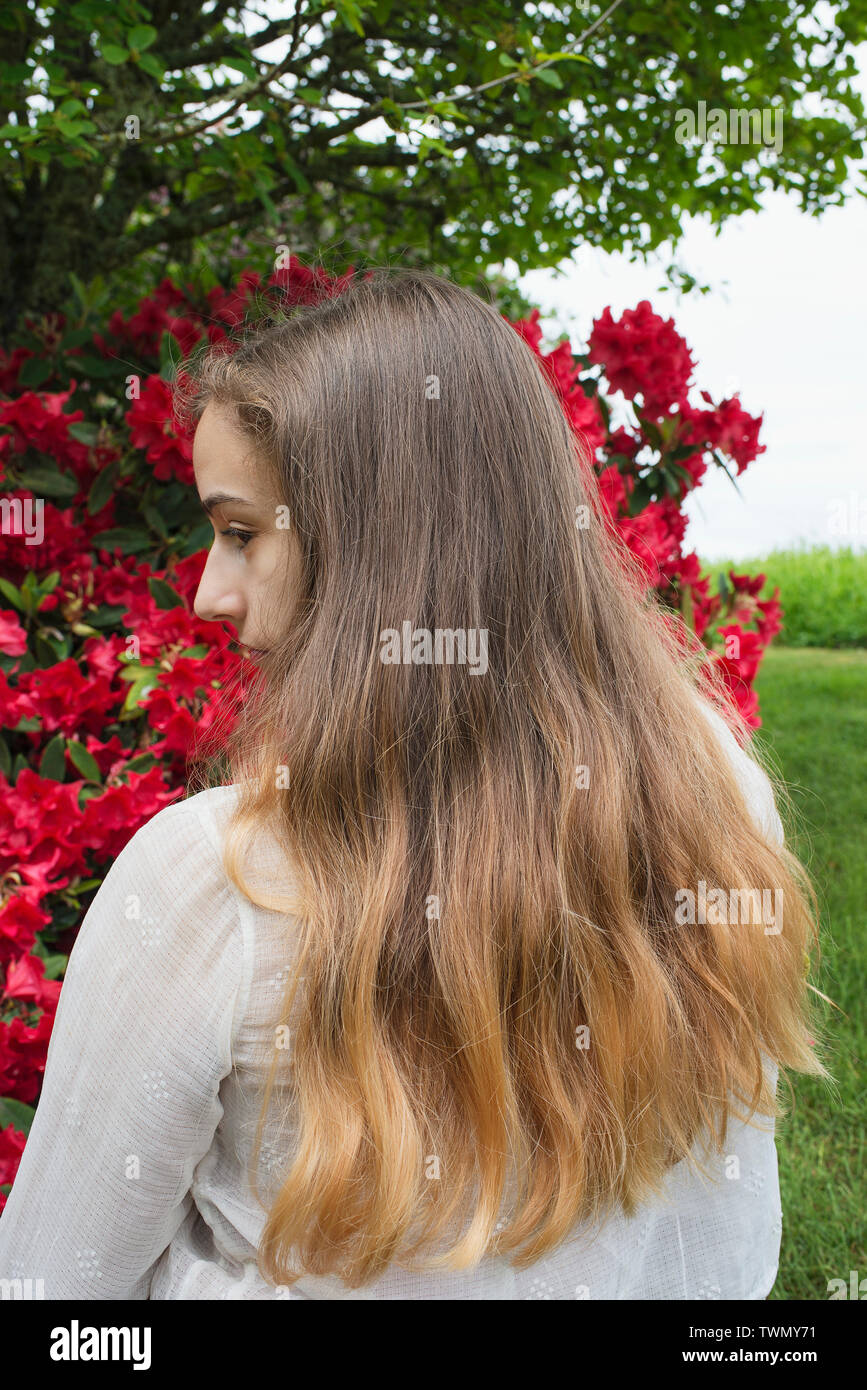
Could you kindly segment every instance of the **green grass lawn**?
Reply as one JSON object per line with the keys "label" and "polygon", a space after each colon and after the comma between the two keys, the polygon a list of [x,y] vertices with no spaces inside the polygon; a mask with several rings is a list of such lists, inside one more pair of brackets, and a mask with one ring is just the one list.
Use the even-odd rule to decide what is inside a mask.
{"label": "green grass lawn", "polygon": [[782,1195],[783,1233],[779,1273],[771,1299],[825,1300],[829,1278],[849,1279],[850,1269],[867,1276],[865,1174],[865,1018],[862,1004],[867,963],[867,651],[772,647],[765,657],[756,682],[763,725],[757,737],[773,750],[774,760],[791,791],[800,821],[790,845],[810,870],[819,895],[822,959],[813,981],[843,1012],[821,1005],[829,1044],[825,1055],[835,1086],[790,1072],[794,1101],[782,1079],[779,1092],[792,1110],[779,1126],[777,1141]]}

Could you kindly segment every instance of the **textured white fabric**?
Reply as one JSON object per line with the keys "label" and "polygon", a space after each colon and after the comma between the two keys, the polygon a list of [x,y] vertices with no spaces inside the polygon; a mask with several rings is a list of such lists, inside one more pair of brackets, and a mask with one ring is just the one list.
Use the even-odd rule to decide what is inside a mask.
{"label": "textured white fabric", "polygon": [[[501,1259],[486,1259],[474,1272],[423,1274],[392,1268],[368,1289],[350,1290],[336,1278],[304,1278],[290,1289],[275,1290],[259,1277],[254,1256],[266,1213],[249,1192],[245,1177],[261,1100],[257,1090],[272,1056],[274,1021],[292,959],[291,919],[255,908],[228,883],[220,862],[220,834],[236,790],[223,786],[164,808],[136,833],[115,861],[88,912],[70,957],[49,1048],[42,1093],[19,1170],[0,1223],[0,1279],[42,1279],[45,1298],[116,1299],[763,1299],[776,1278],[782,1224],[773,1121],[763,1118],[730,1127],[725,1155],[707,1162],[712,1182],[681,1163],[668,1174],[664,1198],[642,1208],[630,1221],[620,1214],[594,1233],[582,1229],[554,1254],[521,1273]],[[748,760],[718,717],[712,716],[767,834],[783,839],[767,777]],[[272,1123],[263,1148],[263,1175],[279,1174],[288,1147]],[[737,1155],[740,1177],[726,1176],[726,1155]],[[263,850],[263,873],[276,867],[272,846]]]}

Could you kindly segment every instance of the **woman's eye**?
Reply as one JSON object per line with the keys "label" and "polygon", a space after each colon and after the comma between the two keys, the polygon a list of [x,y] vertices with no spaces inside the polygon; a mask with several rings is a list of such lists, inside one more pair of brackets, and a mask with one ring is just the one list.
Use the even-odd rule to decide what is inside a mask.
{"label": "woman's eye", "polygon": [[242,549],[253,539],[253,532],[242,531],[232,527],[229,527],[219,533],[224,536],[232,536],[238,539],[239,543],[239,548]]}

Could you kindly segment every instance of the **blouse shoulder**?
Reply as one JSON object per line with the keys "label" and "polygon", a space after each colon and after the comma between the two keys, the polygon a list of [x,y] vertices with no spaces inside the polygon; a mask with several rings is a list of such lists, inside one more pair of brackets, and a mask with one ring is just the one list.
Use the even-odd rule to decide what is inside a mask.
{"label": "blouse shoulder", "polygon": [[232,810],[238,789],[234,784],[207,789],[167,804],[140,826],[127,843],[115,862],[132,861],[167,854],[170,861],[194,861],[199,872],[203,871],[210,877],[225,878],[219,865],[222,827]]}
{"label": "blouse shoulder", "polygon": [[241,967],[248,948],[236,891],[222,864],[221,820],[231,809],[234,787],[212,788],[165,805],[138,828],[113,861],[78,932],[69,964],[78,961],[79,970],[87,955],[100,960],[124,951],[134,951],[140,939],[149,947],[159,946],[157,957],[172,961],[173,969],[189,973],[201,969],[206,958],[214,969]]}
{"label": "blouse shoulder", "polygon": [[756,823],[766,837],[778,845],[784,844],[784,829],[777,809],[770,779],[764,768],[748,748],[742,747],[724,718],[706,699],[700,697],[697,702],[699,709],[717,735],[718,740],[734,771]]}

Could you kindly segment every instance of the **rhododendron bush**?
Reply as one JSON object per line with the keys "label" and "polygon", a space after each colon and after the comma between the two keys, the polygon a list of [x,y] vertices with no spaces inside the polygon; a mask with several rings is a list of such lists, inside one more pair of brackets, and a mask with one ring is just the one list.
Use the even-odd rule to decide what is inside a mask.
{"label": "rhododendron bush", "polygon": [[[207,732],[226,727],[226,691],[244,692],[243,658],[223,626],[198,620],[191,607],[212,533],[194,489],[190,441],[173,413],[172,365],[203,338],[219,342],[247,315],[257,297],[309,303],[346,285],[293,261],[266,281],[246,272],[233,290],[198,296],[165,280],[127,321],[117,312],[105,326],[71,324],[62,313],[30,325],[26,340],[0,352],[0,455],[3,563],[0,593],[0,1209],[14,1177],[40,1088],[65,963],[81,919],[110,864],[138,827],[184,791],[187,768]],[[538,356],[591,453],[606,517],[638,559],[648,587],[659,592],[676,620],[714,651],[719,670],[747,724],[760,723],[752,684],[761,655],[780,624],[777,599],[759,600],[765,577],[730,574],[712,587],[694,554],[684,552],[684,499],[712,465],[741,472],[758,456],[760,420],[744,412],[737,398],[717,403],[691,390],[693,359],[678,332],[645,302],[616,319],[607,308],[595,322],[586,350],[577,354],[566,341],[545,352],[537,310],[513,326]]]}

